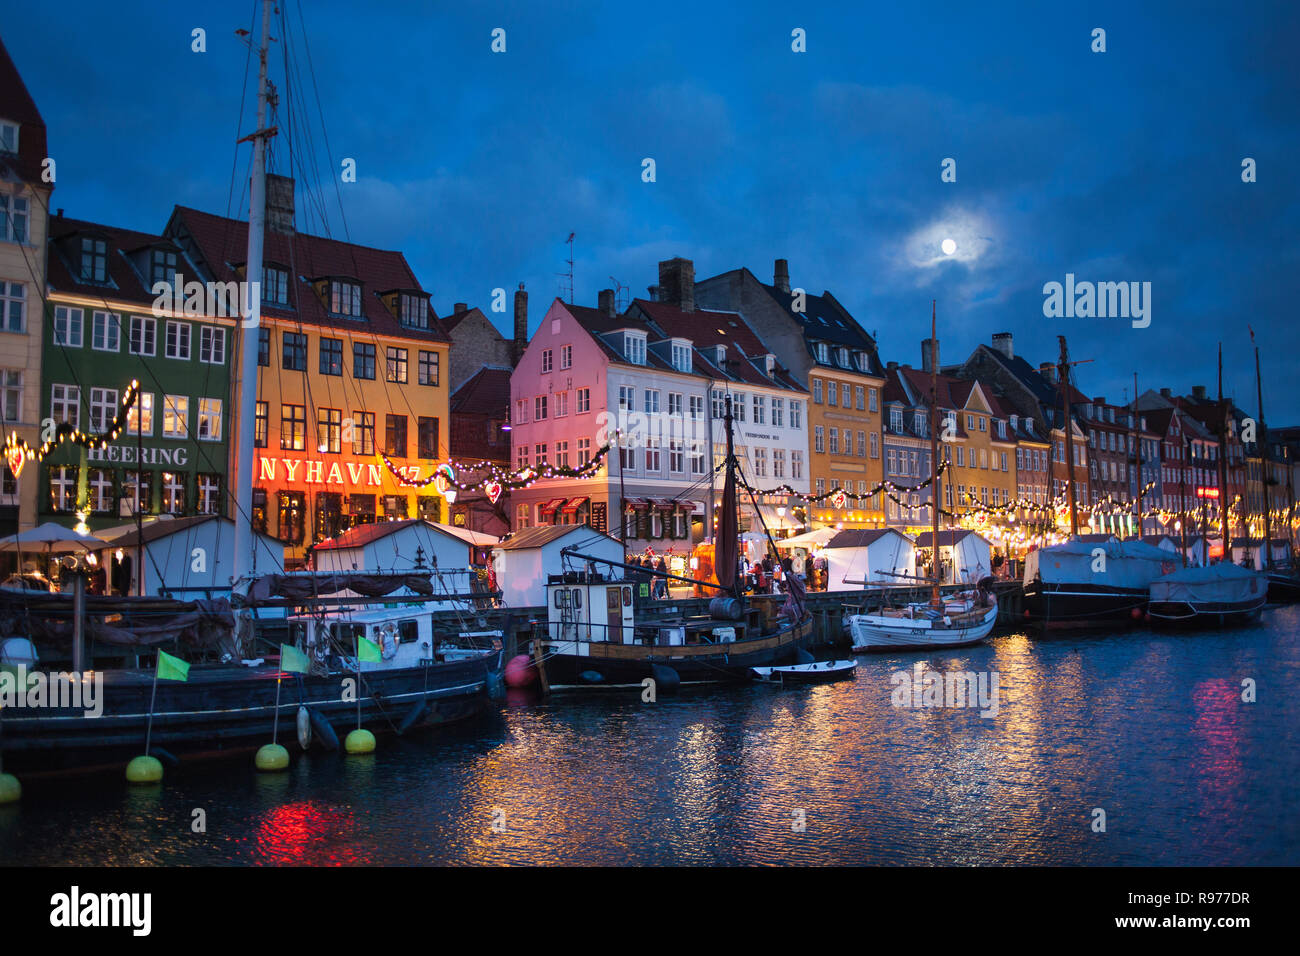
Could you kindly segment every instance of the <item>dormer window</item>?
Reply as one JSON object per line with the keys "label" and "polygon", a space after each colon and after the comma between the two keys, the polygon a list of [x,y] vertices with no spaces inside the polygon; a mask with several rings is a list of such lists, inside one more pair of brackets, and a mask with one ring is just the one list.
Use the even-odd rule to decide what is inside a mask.
{"label": "dormer window", "polygon": [[837,363],[842,367],[849,367],[849,349],[845,347],[841,347],[837,349]]}
{"label": "dormer window", "polygon": [[0,119],[0,153],[11,154],[17,154],[19,146],[19,125]]}
{"label": "dormer window", "polygon": [[1034,419],[1031,417],[1026,417],[1025,422],[1025,431],[1031,434],[1034,432]]}
{"label": "dormer window", "polygon": [[672,364],[675,370],[688,373],[692,371],[691,343],[675,340],[672,343]]}
{"label": "dormer window", "polygon": [[918,435],[927,435],[928,433],[926,426],[926,411],[917,408],[914,412],[914,429]]}
{"label": "dormer window", "polygon": [[859,371],[866,372],[868,371],[868,356],[866,352],[856,352],[856,366]]}
{"label": "dormer window", "polygon": [[766,374],[769,378],[774,377],[776,369],[776,357],[771,353],[767,353],[765,356],[765,370]]}
{"label": "dormer window", "polygon": [[716,345],[714,348],[714,359],[715,363],[720,369],[723,368],[726,358],[726,345]]}
{"label": "dormer window", "polygon": [[402,325],[411,328],[424,329],[428,328],[428,298],[422,295],[414,293],[402,293],[400,297],[400,321]]}
{"label": "dormer window", "polygon": [[333,314],[351,318],[363,318],[361,285],[350,281],[334,279],[330,282],[331,302],[330,310]]}
{"label": "dormer window", "polygon": [[266,265],[263,270],[262,287],[262,301],[267,304],[278,306],[286,306],[288,302],[289,270],[272,265]]}
{"label": "dormer window", "polygon": [[164,249],[155,249],[151,252],[150,261],[150,286],[160,283],[170,284],[178,269],[178,258],[175,251]]}
{"label": "dormer window", "polygon": [[1018,415],[1012,413],[1009,417],[1010,426],[1014,431],[1018,426]]}
{"label": "dormer window", "polygon": [[81,241],[81,256],[79,276],[82,281],[105,282],[107,278],[107,240],[90,237],[84,237]]}
{"label": "dormer window", "polygon": [[892,408],[890,411],[890,429],[896,433],[902,433],[903,429],[903,414],[901,408]]}
{"label": "dormer window", "polygon": [[818,342],[815,347],[815,351],[817,362],[824,364],[829,364],[829,346],[825,343]]}
{"label": "dormer window", "polygon": [[624,332],[624,354],[626,359],[630,364],[639,365],[645,365],[646,359],[646,338],[644,334],[629,332]]}

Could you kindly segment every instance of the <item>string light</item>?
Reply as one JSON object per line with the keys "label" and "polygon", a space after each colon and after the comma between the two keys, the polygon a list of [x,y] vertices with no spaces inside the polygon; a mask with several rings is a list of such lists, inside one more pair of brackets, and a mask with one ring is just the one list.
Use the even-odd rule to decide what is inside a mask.
{"label": "string light", "polygon": [[88,450],[105,450],[111,441],[116,440],[125,428],[129,418],[129,412],[137,400],[140,386],[138,380],[132,380],[124,392],[120,407],[112,422],[104,432],[94,433],[85,432],[68,422],[57,423],[50,438],[42,442],[36,449],[14,432],[5,439],[4,447],[11,469],[16,475],[21,466],[20,460],[18,470],[12,466],[20,454],[24,460],[42,460],[62,443],[68,441]]}

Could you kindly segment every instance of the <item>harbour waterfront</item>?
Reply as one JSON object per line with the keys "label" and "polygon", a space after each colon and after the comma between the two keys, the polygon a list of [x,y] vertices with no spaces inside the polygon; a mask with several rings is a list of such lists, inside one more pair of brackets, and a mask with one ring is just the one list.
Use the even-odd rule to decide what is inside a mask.
{"label": "harbour waterfront", "polygon": [[[383,737],[374,756],[297,755],[288,774],[258,775],[247,760],[228,760],[172,773],[158,788],[129,788],[116,777],[32,782],[21,805],[0,807],[0,862],[8,864],[346,865],[351,864],[891,864],[1294,865],[1300,861],[1300,812],[1293,795],[1300,772],[1300,731],[1288,704],[1300,678],[1300,606],[1266,609],[1261,624],[1241,630],[1172,635],[1136,630],[1116,634],[1039,638],[1013,632],[961,651],[862,656],[856,681],[809,687],[752,686],[694,690],[646,704],[635,691],[611,691],[547,699],[514,697],[486,720],[405,738]],[[933,670],[998,674],[997,716],[981,717],[975,708],[895,708],[891,677],[920,663]],[[1242,681],[1255,681],[1257,702],[1242,702]],[[207,832],[193,832],[195,810],[203,810]],[[1105,832],[1094,831],[1097,808],[1105,811]]]}

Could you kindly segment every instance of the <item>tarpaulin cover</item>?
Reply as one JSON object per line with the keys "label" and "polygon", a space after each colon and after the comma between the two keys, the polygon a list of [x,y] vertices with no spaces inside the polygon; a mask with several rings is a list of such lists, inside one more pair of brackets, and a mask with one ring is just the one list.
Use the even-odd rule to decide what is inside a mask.
{"label": "tarpaulin cover", "polygon": [[314,597],[349,590],[366,597],[382,597],[406,587],[419,595],[432,596],[433,589],[428,572],[404,574],[377,574],[355,573],[296,575],[265,575],[255,580],[249,588],[247,604],[255,604],[277,598],[305,601]]}
{"label": "tarpaulin cover", "polygon": [[1151,600],[1162,602],[1187,602],[1193,604],[1218,603],[1243,603],[1262,596],[1267,592],[1267,577],[1257,572],[1225,562],[1216,565],[1181,569],[1152,582],[1150,589]]}

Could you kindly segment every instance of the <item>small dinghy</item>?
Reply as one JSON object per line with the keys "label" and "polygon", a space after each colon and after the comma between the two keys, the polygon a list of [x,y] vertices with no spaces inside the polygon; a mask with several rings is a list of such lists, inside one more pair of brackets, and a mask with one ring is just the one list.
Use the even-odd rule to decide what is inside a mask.
{"label": "small dinghy", "polygon": [[751,669],[755,679],[762,682],[779,683],[820,683],[854,678],[857,665],[856,660],[840,660],[776,666],[755,667]]}

